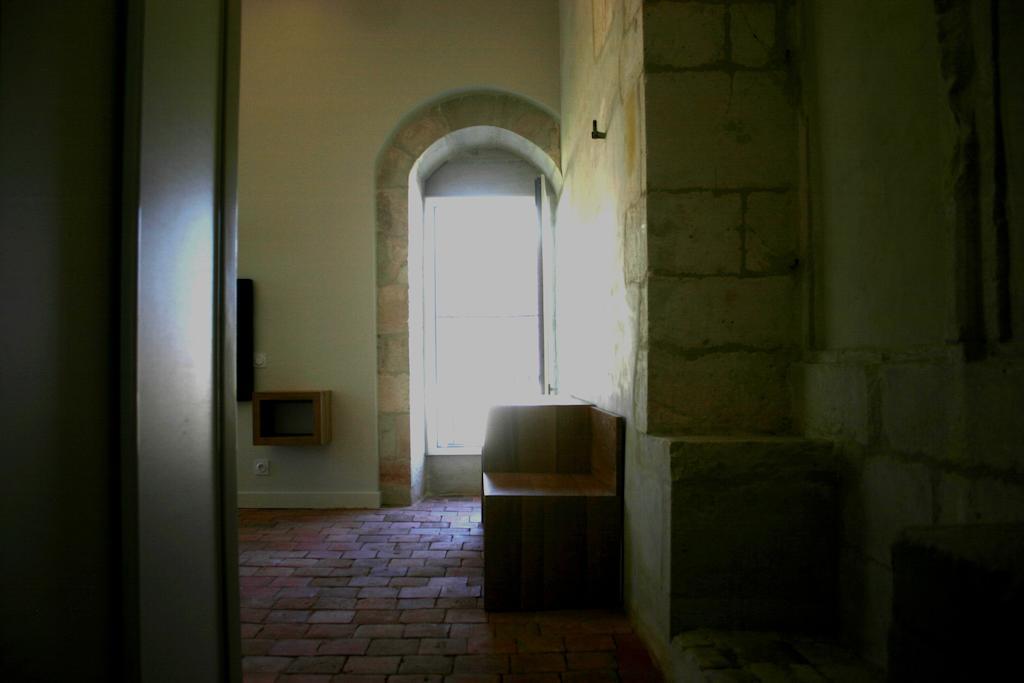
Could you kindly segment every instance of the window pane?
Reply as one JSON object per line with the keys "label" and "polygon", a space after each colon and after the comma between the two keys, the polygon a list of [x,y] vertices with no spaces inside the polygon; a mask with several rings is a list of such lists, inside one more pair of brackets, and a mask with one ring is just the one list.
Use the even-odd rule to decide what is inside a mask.
{"label": "window pane", "polygon": [[437,202],[434,237],[435,368],[434,405],[430,411],[436,437],[435,448],[482,446],[487,410],[496,403],[539,394],[538,235],[534,200],[528,197],[462,197]]}
{"label": "window pane", "polygon": [[537,313],[538,282],[537,269],[538,236],[534,201],[530,198],[516,197],[455,198],[439,204],[436,227],[436,304],[438,316],[461,315],[517,315]]}
{"label": "window pane", "polygon": [[450,318],[437,320],[437,357],[438,445],[458,444],[468,446],[482,446],[487,409],[493,404],[515,398],[539,393],[538,316],[509,318]]}

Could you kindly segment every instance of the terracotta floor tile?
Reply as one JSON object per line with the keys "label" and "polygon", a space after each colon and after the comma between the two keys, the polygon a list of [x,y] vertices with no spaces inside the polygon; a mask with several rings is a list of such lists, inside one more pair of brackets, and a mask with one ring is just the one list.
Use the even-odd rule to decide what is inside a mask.
{"label": "terracotta floor tile", "polygon": [[314,610],[308,618],[309,624],[326,623],[338,623],[343,624],[352,622],[356,613],[351,610]]}
{"label": "terracotta floor tile", "polygon": [[269,655],[292,656],[296,656],[313,655],[317,654],[321,641],[309,639],[287,639],[274,641],[272,646],[269,651]]}
{"label": "terracotta floor tile", "polygon": [[359,625],[355,633],[356,638],[397,638],[402,637],[405,627],[399,624],[367,624],[363,625]]}
{"label": "terracotta floor tile", "polygon": [[267,623],[305,623],[310,617],[311,613],[307,610],[271,610],[268,614],[265,621]]}
{"label": "terracotta floor tile", "polygon": [[346,674],[342,673],[334,676],[330,679],[332,683],[386,683],[387,679],[386,675],[351,674]]}
{"label": "terracotta floor tile", "polygon": [[566,659],[567,665],[570,670],[593,670],[612,669],[616,668],[616,660],[613,654],[609,652],[571,652],[566,655]]}
{"label": "terracotta floor tile", "polygon": [[368,587],[383,587],[388,586],[390,580],[388,577],[372,576],[362,576],[358,577],[354,577],[349,581],[349,586]]}
{"label": "terracotta floor tile", "polygon": [[245,672],[280,672],[287,668],[291,662],[291,658],[283,657],[255,656],[245,656],[242,660],[242,670]]}
{"label": "terracotta floor tile", "polygon": [[390,676],[387,683],[443,683],[445,679],[444,675],[416,674],[399,674]]}
{"label": "terracotta floor tile", "polygon": [[504,655],[486,654],[479,655],[464,655],[455,657],[454,671],[458,673],[508,673],[508,656]]}
{"label": "terracotta floor tile", "polygon": [[315,624],[310,626],[306,633],[306,637],[323,639],[352,637],[355,636],[357,625],[351,624]]}
{"label": "terracotta floor tile", "polygon": [[404,656],[399,671],[404,674],[446,674],[452,672],[453,662],[453,657],[430,655]]}
{"label": "terracotta floor tile", "polygon": [[357,599],[350,597],[324,596],[315,600],[311,607],[318,610],[348,610],[355,609],[357,604]]}
{"label": "terracotta floor tile", "polygon": [[[597,670],[589,671],[570,671],[561,673],[561,679],[562,683],[619,683],[620,680],[616,670]],[[649,679],[655,681],[661,681],[660,674],[654,673],[655,678]]]}
{"label": "terracotta floor tile", "polygon": [[256,656],[269,654],[271,649],[278,641],[270,639],[242,639],[241,644],[241,654],[245,656]]}
{"label": "terracotta floor tile", "polygon": [[474,638],[492,637],[495,635],[494,626],[488,623],[486,624],[450,624],[449,637]]}
{"label": "terracotta floor tile", "polygon": [[393,598],[377,597],[363,597],[356,600],[355,609],[360,610],[393,610],[397,609],[398,603],[397,599]]}
{"label": "terracotta floor tile", "polygon": [[473,654],[514,654],[517,650],[515,639],[498,637],[488,635],[480,637],[472,637],[467,640],[467,652]]}
{"label": "terracotta floor tile", "polygon": [[444,620],[449,623],[485,623],[488,619],[485,611],[481,609],[448,609]]}
{"label": "terracotta floor tile", "polygon": [[419,639],[411,638],[413,639],[398,638],[396,639],[376,639],[371,642],[366,654],[372,656],[401,655],[412,655],[417,654],[420,648],[420,643]]}
{"label": "terracotta floor tile", "polygon": [[327,655],[364,655],[369,647],[370,639],[349,637],[322,641],[317,652],[318,654]]}
{"label": "terracotta floor tile", "polygon": [[510,659],[511,673],[560,672],[566,670],[565,657],[560,653],[532,653],[512,655]]}
{"label": "terracotta floor tile", "polygon": [[280,598],[275,601],[274,606],[274,610],[307,610],[313,607],[317,600],[312,597],[302,597],[300,598]]}
{"label": "terracotta floor tile", "polygon": [[444,678],[444,683],[499,683],[502,677],[497,674],[490,675],[482,674],[452,674]]}
{"label": "terracotta floor tile", "polygon": [[380,510],[242,510],[239,514],[243,683],[555,683],[655,682],[663,680],[625,615],[607,610],[487,613],[482,609],[483,579],[482,532],[478,499],[429,499],[411,507]]}
{"label": "terracotta floor tile", "polygon": [[425,623],[421,624],[410,624],[406,625],[403,635],[404,637],[431,638],[448,638],[452,626],[447,624],[438,624]]}
{"label": "terracotta floor tile", "polygon": [[518,653],[526,653],[561,652],[565,650],[564,642],[562,636],[550,636],[541,635],[537,636],[524,636],[516,639]]}
{"label": "terracotta floor tile", "polygon": [[275,683],[278,677],[277,673],[244,672],[242,677],[243,683]]}
{"label": "terracotta floor tile", "polygon": [[534,622],[524,623],[495,623],[491,621],[496,636],[507,638],[516,639],[530,637],[537,637],[540,633],[538,625]]}
{"label": "terracotta floor tile", "polygon": [[243,623],[241,626],[241,636],[243,639],[248,638],[255,638],[256,636],[262,628],[262,626],[258,624],[251,624]]}
{"label": "terracotta floor tile", "polygon": [[428,585],[429,579],[426,577],[396,577],[390,579],[388,585],[392,587],[404,588],[405,587],[419,587]]}
{"label": "terracotta floor tile", "polygon": [[566,635],[564,639],[566,650],[571,652],[600,651],[607,651],[615,649],[615,643],[611,635],[585,634],[578,634],[576,635]]}
{"label": "terracotta floor tile", "polygon": [[342,668],[345,664],[347,658],[343,656],[301,656],[294,659],[286,670],[286,673],[319,674],[333,674],[341,672]]}
{"label": "terracotta floor tile", "polygon": [[353,656],[348,658],[344,668],[344,673],[359,673],[386,674],[397,673],[401,657],[397,656]]}
{"label": "terracotta floor tile", "polygon": [[556,673],[535,673],[533,674],[510,674],[502,677],[503,683],[560,683],[560,676]]}
{"label": "terracotta floor tile", "polygon": [[402,598],[397,601],[397,608],[402,610],[425,609],[435,608],[437,602],[431,598]]}
{"label": "terracotta floor tile", "polygon": [[441,609],[410,609],[402,611],[400,619],[401,623],[439,623],[444,621],[445,610]]}
{"label": "terracotta floor tile", "polygon": [[462,638],[422,638],[420,643],[418,654],[425,655],[454,655],[467,654],[467,640]]}
{"label": "terracotta floor tile", "polygon": [[438,608],[451,609],[483,609],[483,604],[481,598],[470,597],[448,598],[437,598],[436,605]]}
{"label": "terracotta floor tile", "polygon": [[400,612],[396,610],[376,610],[364,609],[355,611],[354,623],[363,624],[392,624],[397,623]]}

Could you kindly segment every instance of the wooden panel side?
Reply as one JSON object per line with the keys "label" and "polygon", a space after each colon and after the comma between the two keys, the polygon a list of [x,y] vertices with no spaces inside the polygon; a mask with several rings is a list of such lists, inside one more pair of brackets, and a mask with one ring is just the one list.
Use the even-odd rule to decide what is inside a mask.
{"label": "wooden panel side", "polygon": [[543,561],[543,608],[549,609],[584,607],[585,589],[585,577],[580,575],[584,572],[586,553],[585,512],[586,498],[547,497],[543,499],[544,514]]}
{"label": "wooden panel side", "polygon": [[521,544],[519,571],[520,580],[518,594],[518,608],[528,610],[542,609],[543,604],[543,545],[545,521],[544,516],[544,503],[546,499],[537,497],[519,498],[521,513],[520,524],[521,534],[518,540]]}
{"label": "wooden panel side", "polygon": [[591,468],[591,451],[592,431],[590,423],[591,406],[581,405],[566,405],[553,408],[556,412],[556,471],[560,473],[573,474],[582,474],[589,473]]}
{"label": "wooden panel side", "polygon": [[586,503],[586,537],[585,582],[586,604],[593,607],[619,607],[622,601],[622,525],[621,502],[618,498],[587,498]]}
{"label": "wooden panel side", "polygon": [[516,420],[515,409],[508,406],[497,406],[490,410],[487,423],[485,441],[482,451],[482,472],[509,472],[516,471],[515,464]]}
{"label": "wooden panel side", "polygon": [[557,412],[549,406],[516,406],[516,452],[515,456],[517,472],[556,472],[555,456],[557,425]]}
{"label": "wooden panel side", "polygon": [[590,411],[591,437],[591,471],[593,475],[614,489],[621,495],[623,488],[623,466],[624,460],[625,422],[623,418],[608,412],[592,407]]}
{"label": "wooden panel side", "polygon": [[482,503],[484,525],[484,605],[486,610],[510,610],[519,608],[520,560],[521,537],[519,524],[521,515],[520,499],[513,497],[494,497],[484,496]]}

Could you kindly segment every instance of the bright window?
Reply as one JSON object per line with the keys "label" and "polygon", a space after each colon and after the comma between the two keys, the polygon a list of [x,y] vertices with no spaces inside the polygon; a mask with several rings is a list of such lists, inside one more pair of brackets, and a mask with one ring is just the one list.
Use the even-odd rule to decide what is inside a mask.
{"label": "bright window", "polygon": [[536,200],[528,196],[429,197],[425,203],[424,266],[427,436],[429,453],[479,452],[483,442],[486,414],[491,404],[540,395],[544,386],[540,232]]}

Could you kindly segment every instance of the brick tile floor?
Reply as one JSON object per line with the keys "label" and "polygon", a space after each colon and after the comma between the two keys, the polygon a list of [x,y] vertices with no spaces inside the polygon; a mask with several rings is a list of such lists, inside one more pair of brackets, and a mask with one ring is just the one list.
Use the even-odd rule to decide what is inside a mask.
{"label": "brick tile floor", "polygon": [[431,499],[410,507],[373,510],[280,510],[248,509],[240,511],[240,572],[243,669],[245,683],[373,683],[654,682],[663,680],[624,614],[598,610],[523,613],[487,613],[482,609],[483,559],[479,499]]}

